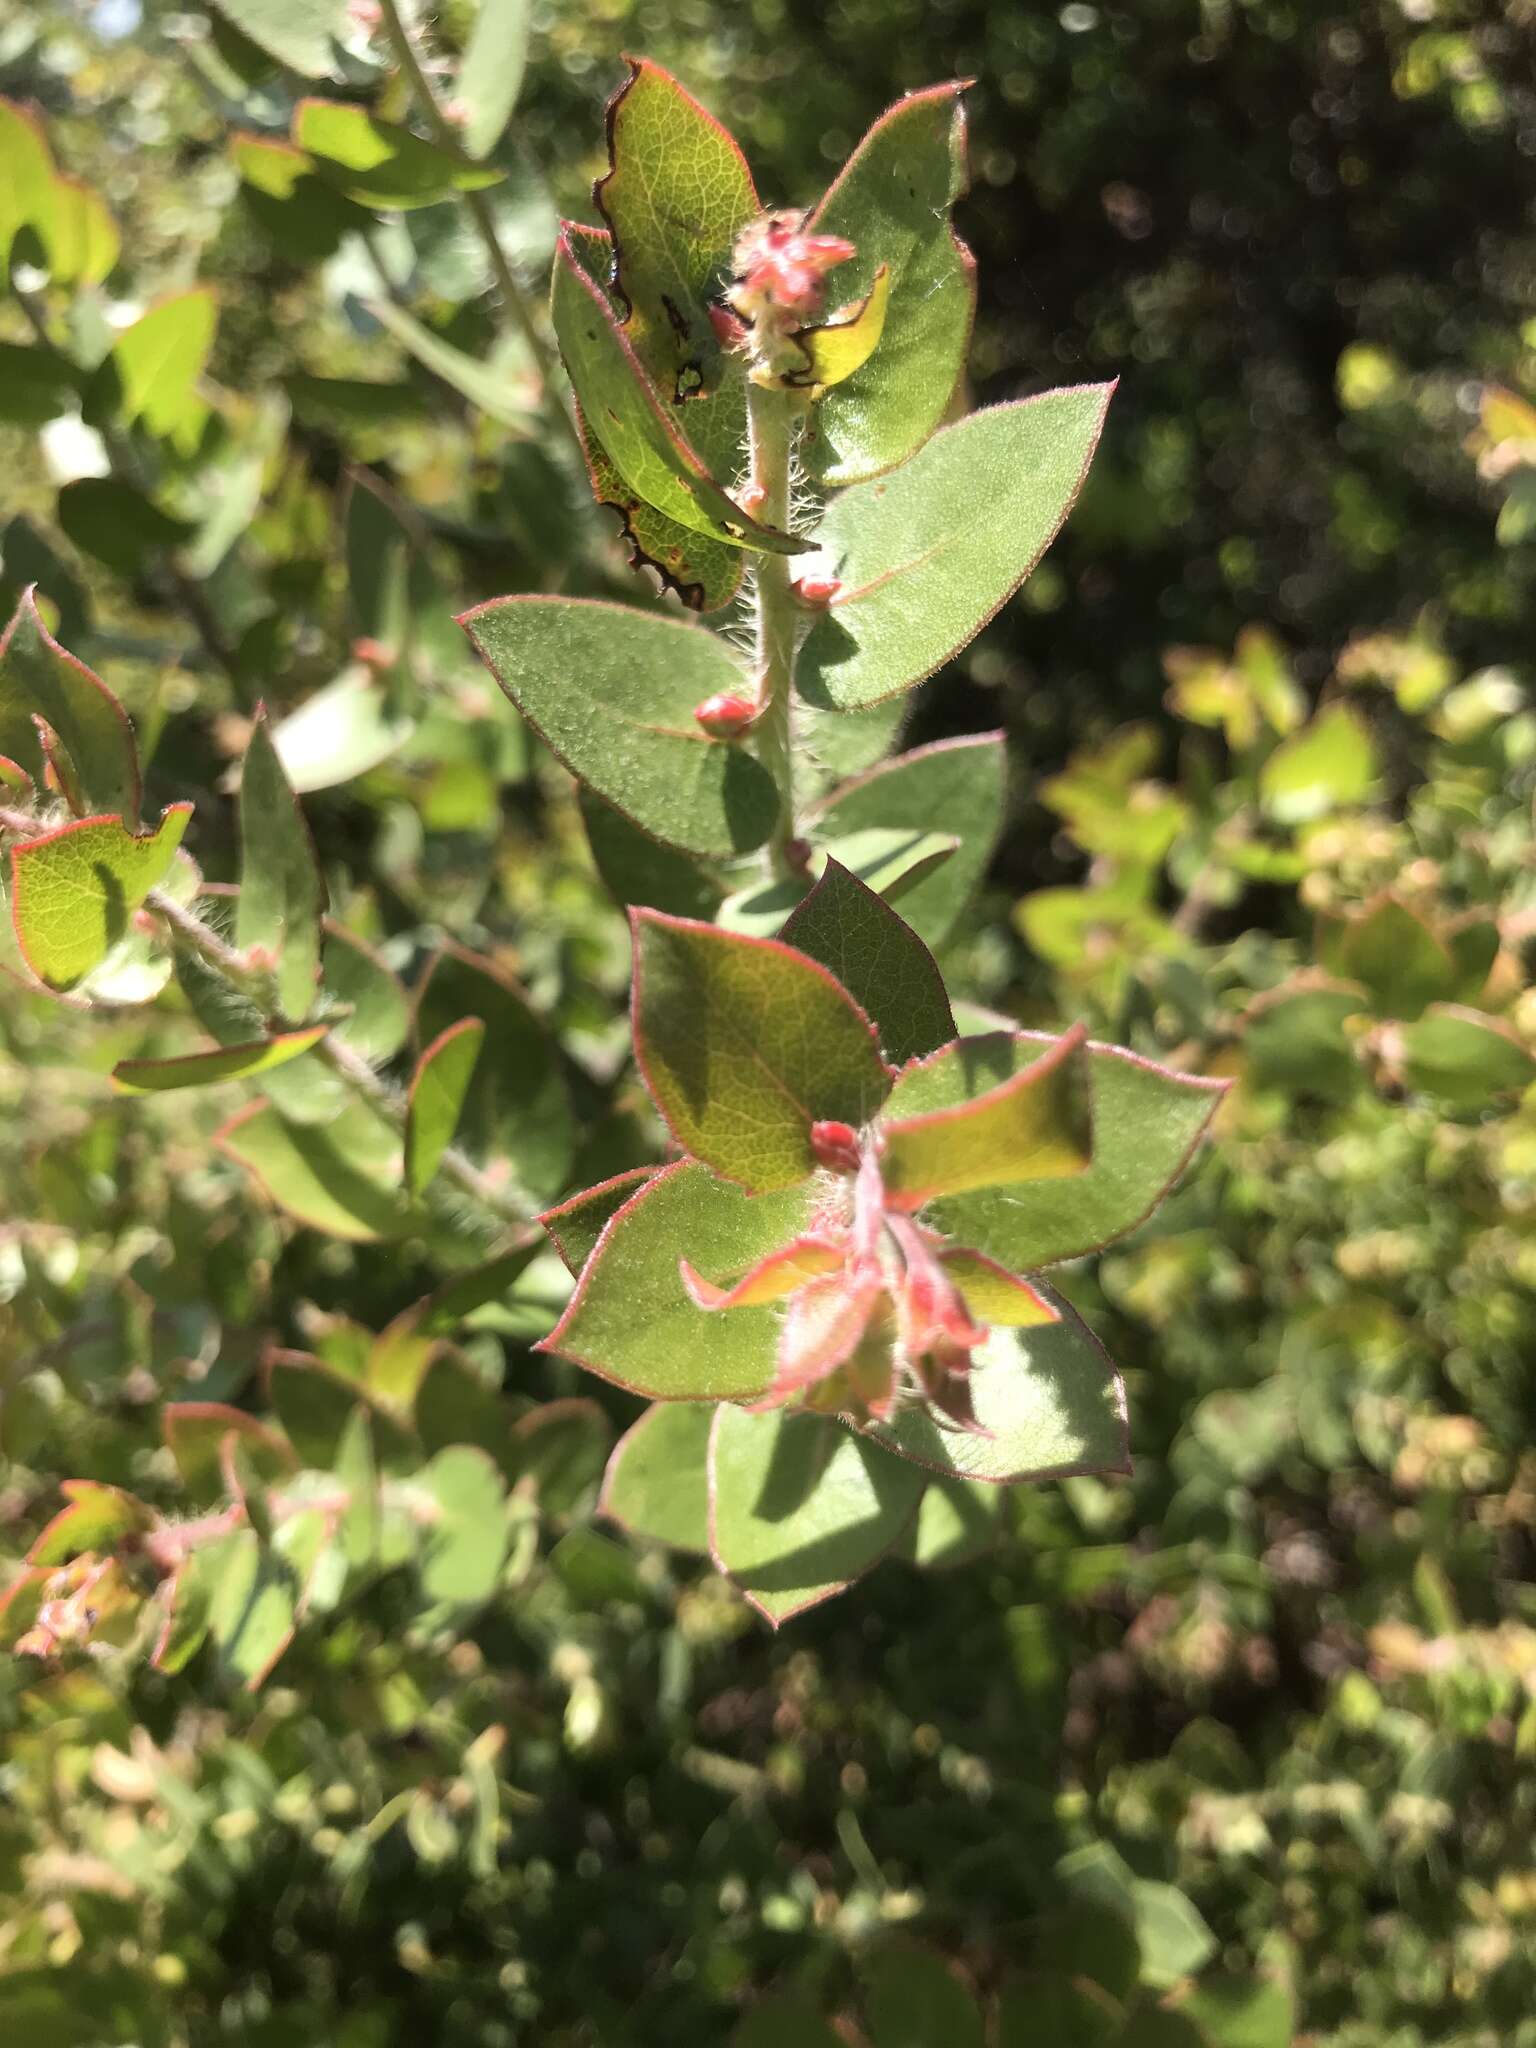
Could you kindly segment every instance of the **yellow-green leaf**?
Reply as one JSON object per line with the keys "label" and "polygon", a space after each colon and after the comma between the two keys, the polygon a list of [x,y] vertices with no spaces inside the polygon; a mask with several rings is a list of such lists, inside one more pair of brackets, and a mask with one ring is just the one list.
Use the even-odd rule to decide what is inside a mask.
{"label": "yellow-green leaf", "polygon": [[278,758],[265,710],[259,710],[248,742],[240,787],[241,885],[236,914],[235,941],[242,950],[261,949],[274,963],[281,1006],[291,1021],[302,1021],[312,1005],[319,973],[324,886],[309,831]]}
{"label": "yellow-green leaf", "polygon": [[110,353],[120,392],[119,415],[124,424],[140,423],[154,437],[168,440],[185,453],[195,446],[208,412],[197,388],[211,350],[218,314],[214,292],[201,287],[159,302],[117,336]]}
{"label": "yellow-green leaf", "polygon": [[432,1179],[457,1126],[485,1035],[485,1024],[478,1018],[466,1017],[439,1034],[422,1053],[410,1086],[405,1137],[405,1177],[411,1195],[419,1195]]}
{"label": "yellow-green leaf", "polygon": [[119,1092],[128,1095],[143,1095],[211,1085],[254,1077],[283,1065],[307,1052],[325,1036],[329,1027],[323,1024],[243,1045],[223,1046],[182,1056],[122,1060],[112,1070],[112,1081]]}
{"label": "yellow-green leaf", "polygon": [[[1085,1028],[1079,1024],[1001,1082],[995,1079],[995,1063],[982,1051],[971,1064],[969,1049],[985,1042],[962,1040],[935,1058],[948,1074],[960,1070],[960,1098],[916,1113],[889,1115],[883,1122],[883,1175],[888,1191],[911,1209],[934,1199],[1012,1183],[1057,1179],[1082,1173],[1090,1163],[1092,1147]],[[921,1088],[921,1070],[907,1089],[895,1092],[890,1107],[895,1112]]]}
{"label": "yellow-green leaf", "polygon": [[501,169],[471,163],[415,135],[411,130],[376,118],[361,106],[308,98],[295,108],[292,130],[294,143],[311,155],[319,173],[351,199],[382,210],[402,210],[434,204],[455,191],[475,191],[502,181]]}
{"label": "yellow-green leaf", "polygon": [[819,393],[845,381],[867,362],[882,338],[890,292],[890,265],[881,263],[863,300],[818,328],[804,329],[796,338],[811,364],[811,383]]}
{"label": "yellow-green leaf", "polygon": [[67,990],[100,964],[128,929],[131,918],[166,877],[193,810],[189,803],[169,807],[155,830],[137,835],[127,830],[119,816],[86,819],[12,846],[12,913],[16,935],[27,964],[49,988]]}

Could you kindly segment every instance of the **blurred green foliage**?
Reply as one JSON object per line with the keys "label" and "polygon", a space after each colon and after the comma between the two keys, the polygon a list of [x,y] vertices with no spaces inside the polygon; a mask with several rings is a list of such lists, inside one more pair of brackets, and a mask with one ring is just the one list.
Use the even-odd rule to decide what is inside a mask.
{"label": "blurred green foliage", "polygon": [[[1113,428],[1072,525],[1021,601],[922,696],[915,737],[1007,725],[1017,810],[987,891],[945,953],[956,997],[1040,1025],[1072,1016],[1186,1066],[1238,1076],[1211,1153],[1158,1222],[1065,1284],[1131,1377],[1136,1476],[1013,1491],[943,1581],[888,1562],[845,1601],[769,1638],[723,1581],[593,1521],[603,1449],[637,1404],[535,1353],[567,1289],[547,1254],[455,1326],[411,1414],[423,1452],[476,1442],[493,1461],[506,1545],[442,1581],[381,1569],[298,1635],[268,1687],[251,1694],[237,1627],[175,1677],[112,1654],[0,1665],[0,2034],[24,2044],[437,2043],[815,2042],[818,2014],[856,2041],[1123,2041],[1130,2048],[1531,2048],[1536,2041],[1536,1458],[1536,1097],[1485,1091],[1487,1047],[1414,1060],[1404,1035],[1438,1001],[1475,1009],[1512,1048],[1531,1044],[1532,621],[1536,251],[1527,202],[1536,118],[1521,5],[1232,5],[639,4],[539,10],[496,218],[530,281],[543,276],[557,203],[582,214],[621,47],[674,66],[744,138],[772,196],[809,199],[886,99],[945,73],[974,73],[974,189],[961,214],[981,267],[975,395],[1120,373]],[[482,253],[450,206],[370,226],[354,200],[308,176],[296,197],[230,134],[283,131],[293,93],[197,13],[21,9],[0,21],[0,91],[41,105],[59,160],[101,192],[122,229],[132,306],[213,284],[214,463],[166,457],[129,522],[62,436],[36,443],[61,394],[6,382],[4,596],[45,569],[62,621],[129,699],[147,759],[147,809],[195,793],[204,870],[234,871],[234,811],[217,797],[257,699],[306,711],[287,751],[338,910],[412,984],[453,937],[517,976],[537,1095],[487,1091],[474,1115],[515,1121],[533,1202],[655,1156],[657,1135],[623,1068],[626,952],[568,787],[470,660],[448,613],[507,589],[634,590],[537,416],[528,354],[492,328]],[[332,1242],[282,1220],[212,1136],[229,1102],[114,1096],[113,1063],[185,1049],[161,1011],[89,1017],[7,983],[0,1015],[0,1527],[19,1560],[75,1473],[184,1506],[161,1401],[264,1403],[260,1370],[275,1348],[363,1378],[389,1320],[469,1260],[452,1215],[390,1244]],[[497,376],[466,401],[361,309],[392,285],[408,318]],[[1402,989],[1376,969],[1492,924],[1482,980]],[[406,1037],[403,997],[349,955],[359,1050],[388,1060]],[[185,621],[175,549],[218,602],[200,642]],[[300,1061],[288,1100],[317,1125],[333,1108]],[[1407,920],[1377,953],[1352,933],[1389,903]],[[315,1418],[322,1462],[358,1454]],[[1353,996],[1297,1012],[1323,976]]]}

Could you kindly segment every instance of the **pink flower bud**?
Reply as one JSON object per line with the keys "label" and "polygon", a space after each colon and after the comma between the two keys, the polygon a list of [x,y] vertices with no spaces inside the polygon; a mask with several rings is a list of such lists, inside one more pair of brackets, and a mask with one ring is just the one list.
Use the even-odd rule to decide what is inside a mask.
{"label": "pink flower bud", "polygon": [[825,608],[831,605],[840,593],[843,587],[839,579],[828,577],[816,577],[808,576],[795,581],[792,586],[795,596],[801,604],[810,608]]}
{"label": "pink flower bud", "polygon": [[722,348],[737,349],[745,345],[747,338],[747,330],[742,320],[726,306],[711,304],[708,309],[709,318],[717,340]]}
{"label": "pink flower bud", "polygon": [[759,708],[754,702],[737,693],[721,692],[710,697],[695,707],[694,718],[706,734],[715,739],[732,740],[742,737],[755,720]]}
{"label": "pink flower bud", "polygon": [[739,238],[735,252],[736,286],[731,296],[735,310],[749,320],[768,310],[809,319],[821,310],[826,272],[855,255],[854,245],[842,238],[805,232],[805,213],[786,211],[768,215],[748,227]]}
{"label": "pink flower bud", "polygon": [[819,1120],[812,1124],[810,1132],[811,1149],[820,1166],[836,1171],[854,1173],[858,1171],[860,1160],[857,1134],[848,1123],[835,1120]]}
{"label": "pink flower bud", "polygon": [[737,501],[743,511],[754,517],[763,510],[767,497],[766,489],[760,484],[749,483],[743,487],[737,496]]}
{"label": "pink flower bud", "polygon": [[351,652],[354,659],[374,670],[384,670],[393,666],[396,658],[394,649],[372,637],[362,637],[352,641]]}

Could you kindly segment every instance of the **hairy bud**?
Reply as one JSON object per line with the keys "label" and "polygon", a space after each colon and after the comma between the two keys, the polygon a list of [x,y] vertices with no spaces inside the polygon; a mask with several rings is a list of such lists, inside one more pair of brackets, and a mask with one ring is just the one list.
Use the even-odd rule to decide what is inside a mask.
{"label": "hairy bud", "polygon": [[810,1132],[811,1149],[820,1166],[840,1172],[855,1173],[861,1165],[857,1133],[848,1123],[834,1120],[819,1120],[812,1124]]}

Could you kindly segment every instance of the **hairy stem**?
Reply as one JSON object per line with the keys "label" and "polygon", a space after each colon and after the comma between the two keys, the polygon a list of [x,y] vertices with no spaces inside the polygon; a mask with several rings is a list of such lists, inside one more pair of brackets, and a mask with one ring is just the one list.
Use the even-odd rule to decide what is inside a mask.
{"label": "hairy stem", "polygon": [[[786,846],[795,834],[795,800],[790,709],[793,662],[799,619],[787,556],[765,552],[756,554],[753,597],[755,670],[760,715],[753,729],[759,756],[774,778],[780,794],[780,819],[769,852],[776,871],[787,869]],[[755,518],[783,531],[789,520],[791,455],[799,418],[795,400],[786,390],[748,384],[750,483]]]}
{"label": "hairy stem", "polygon": [[[271,973],[253,965],[213,927],[164,891],[150,891],[143,907],[164,922],[174,944],[197,957],[209,970],[259,1011],[268,1030],[295,1029],[295,1021],[283,1015]],[[329,1035],[312,1048],[340,1079],[403,1136],[408,1107],[402,1093],[378,1075],[359,1053]],[[456,1147],[450,1145],[442,1155],[439,1171],[500,1224],[520,1226],[529,1220],[523,1208]],[[44,822],[24,812],[0,806],[0,829],[32,838],[48,828]]]}
{"label": "hairy stem", "polygon": [[[546,409],[585,467],[585,459],[571,414],[559,397],[554,357],[500,241],[491,206],[484,191],[474,190],[459,195],[475,225],[505,307],[528,350],[541,380]],[[410,91],[439,144],[456,156],[462,156],[461,141],[426,72],[398,0],[381,0],[383,27]]]}

